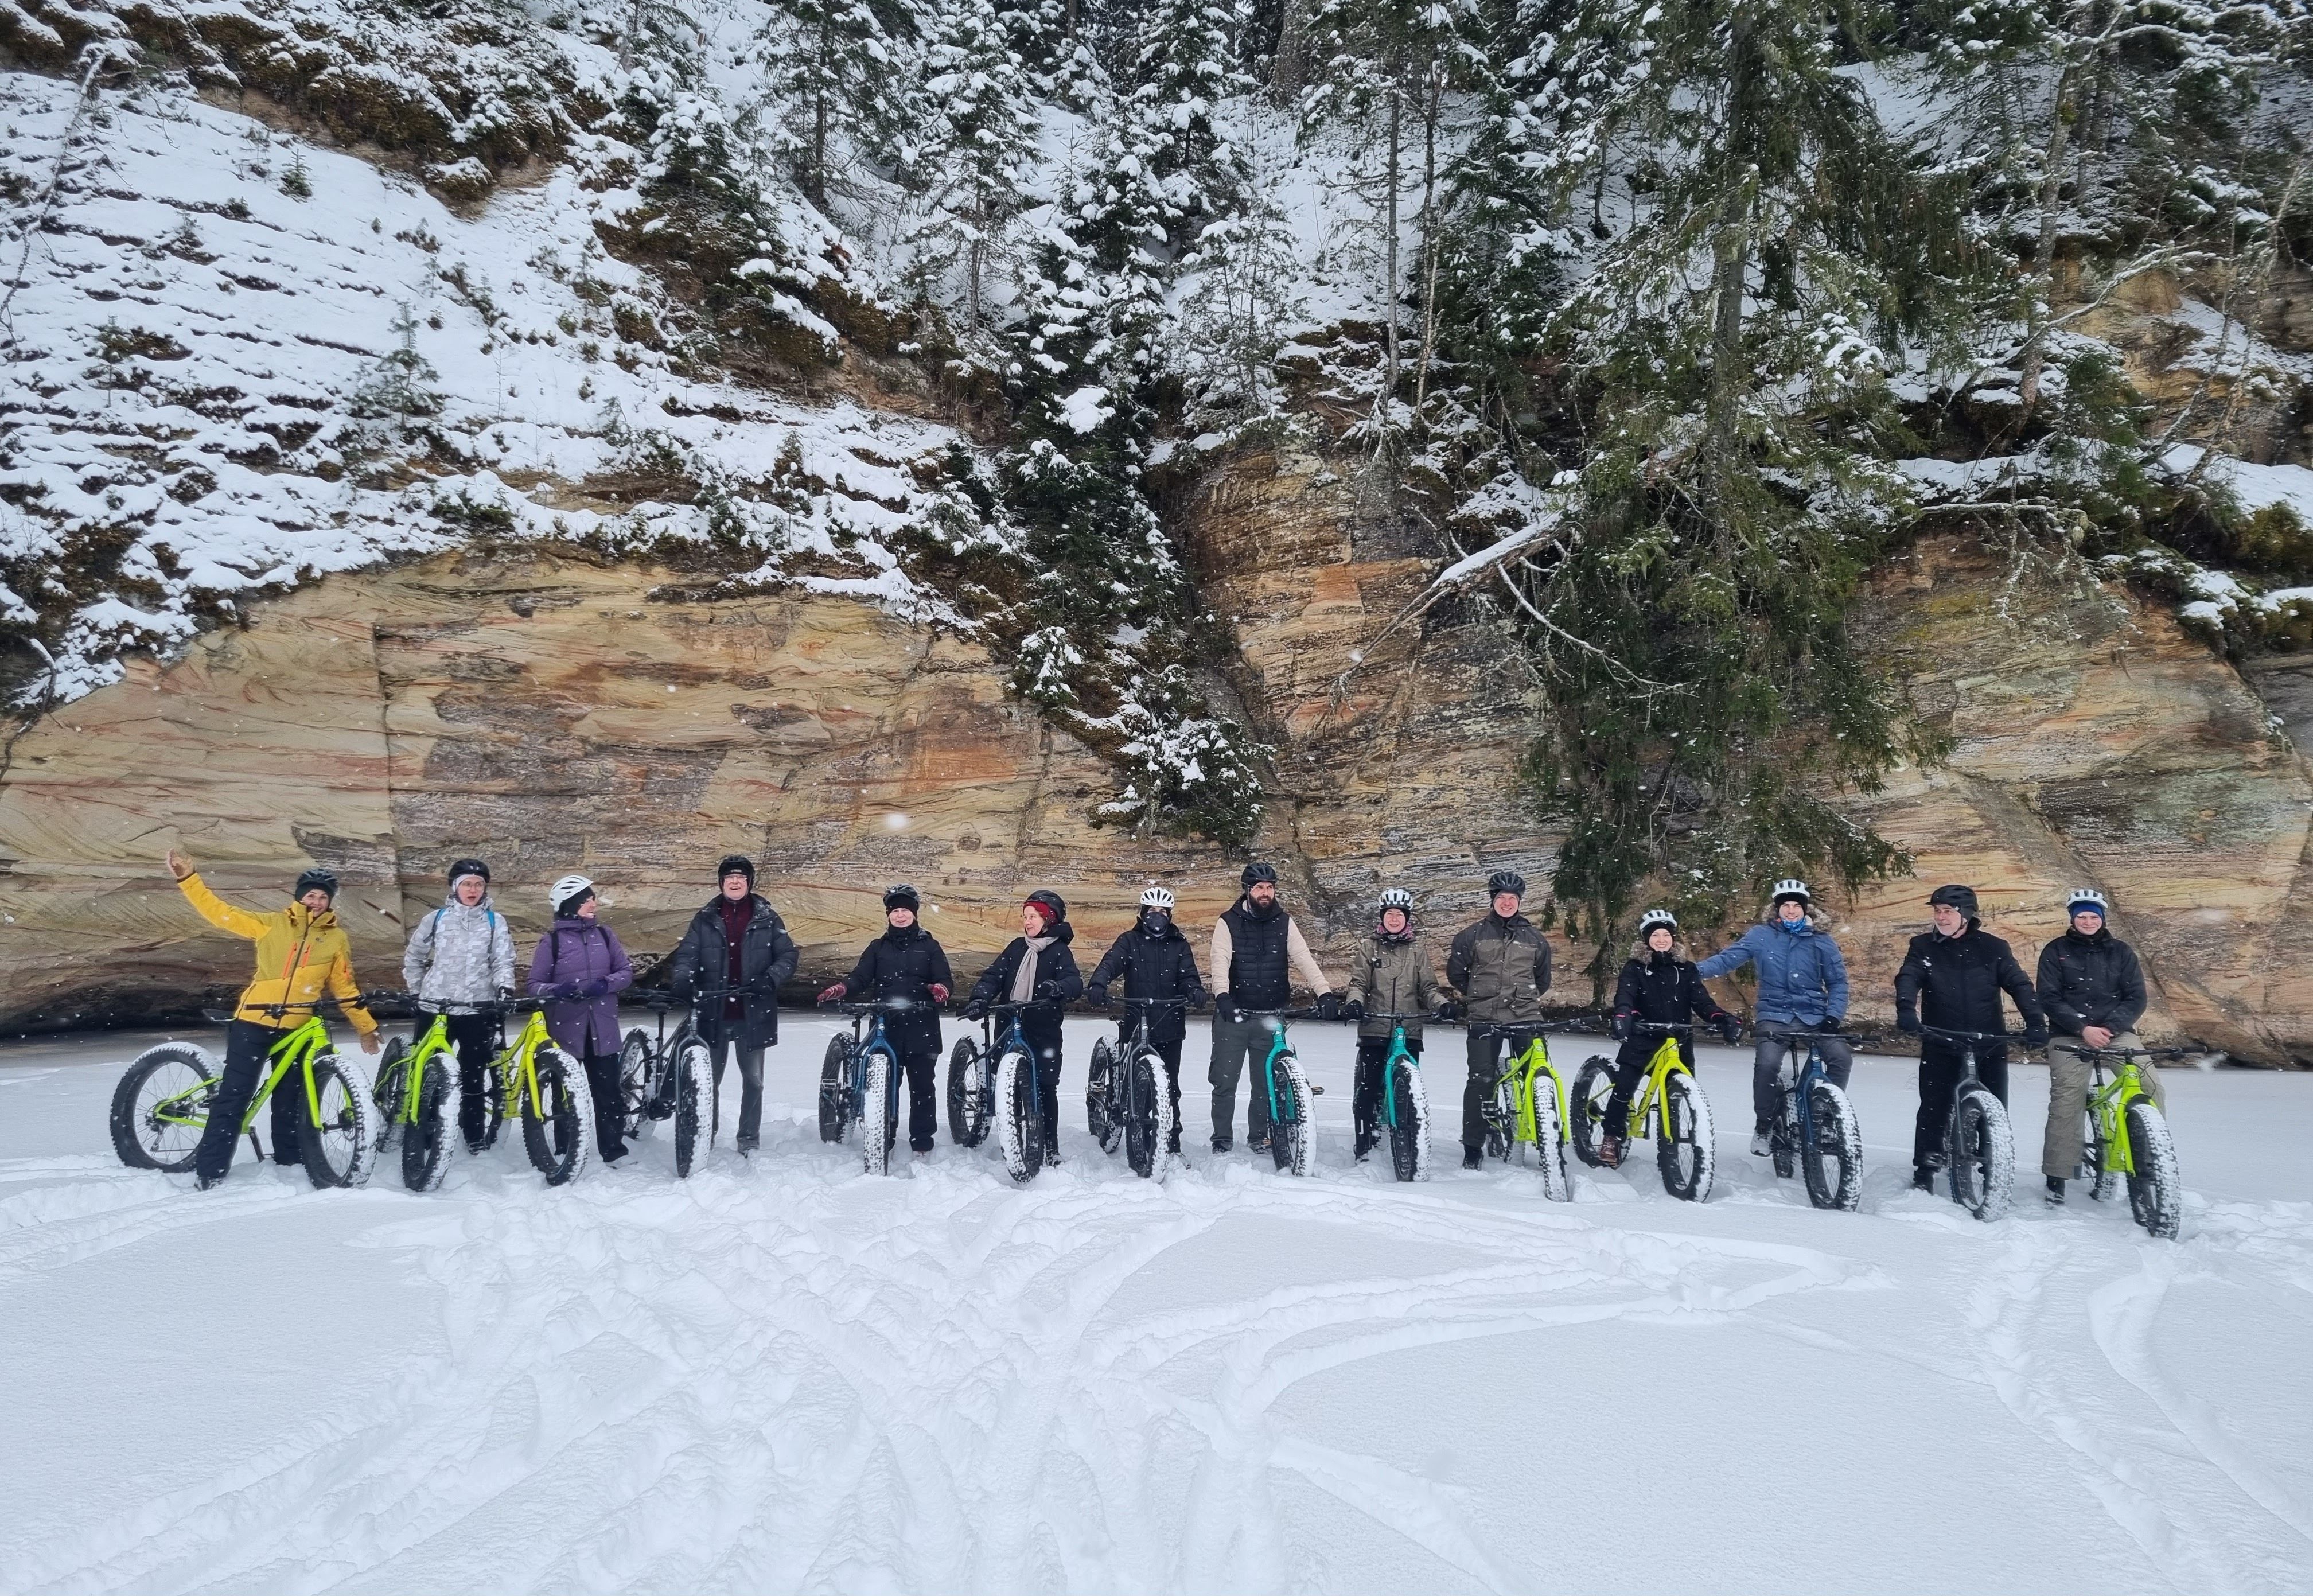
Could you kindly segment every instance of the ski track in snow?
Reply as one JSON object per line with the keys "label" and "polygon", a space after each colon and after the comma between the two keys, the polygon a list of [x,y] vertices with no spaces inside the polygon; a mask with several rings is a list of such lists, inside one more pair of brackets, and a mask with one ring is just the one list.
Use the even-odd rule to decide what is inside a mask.
{"label": "ski track in snow", "polygon": [[[1346,1129],[1322,1115],[1318,1178],[1295,1182],[1239,1155],[1142,1183],[1072,1128],[1064,1165],[1016,1189],[984,1148],[871,1181],[796,1111],[819,1039],[801,1024],[779,1052],[761,1153],[743,1162],[724,1144],[687,1183],[672,1179],[664,1142],[645,1139],[630,1165],[549,1192],[507,1148],[458,1162],[441,1193],[411,1197],[388,1168],[364,1192],[313,1194],[299,1171],[243,1168],[217,1194],[120,1168],[101,1142],[109,1067],[4,1072],[21,1110],[0,1156],[0,1333],[22,1336],[92,1293],[123,1327],[21,1363],[4,1399],[71,1477],[71,1435],[120,1454],[119,1488],[84,1501],[50,1492],[0,1529],[0,1584],[13,1592],[529,1590],[1311,1590],[1389,1584],[1498,1591],[1594,1587],[1613,1565],[1579,1556],[1560,1530],[1624,1522],[1663,1541],[1659,1578],[1702,1571],[1725,1589],[1942,1588],[1986,1579],[2015,1588],[2289,1592],[2313,1581],[2313,1478],[2272,1425],[2238,1424],[2201,1374],[2221,1363],[2283,1414],[2307,1410],[2296,1354],[2313,1283],[2313,1204],[2194,1195],[2181,1243],[2148,1241],[2107,1206],[2027,1212],[1989,1228],[1904,1187],[1899,1150],[1873,1144],[1862,1213],[1820,1215],[1723,1137],[1720,1195],[1699,1210],[1666,1199],[1650,1161],[1577,1176],[1577,1203],[1546,1204],[1531,1169],[1448,1174],[1410,1186],[1347,1160]],[[228,1406],[248,1432],[205,1467],[151,1458],[133,1354],[229,1312],[197,1283],[206,1258],[311,1265],[258,1302],[251,1395],[303,1366],[286,1400]],[[1744,1415],[1786,1371],[1825,1383],[1842,1429],[1814,1451]],[[1796,1489],[1849,1532],[1794,1586],[1774,1498]],[[2167,1318],[2215,1290],[2238,1344],[2180,1346]],[[2180,1081],[2180,1139],[2192,1157],[2194,1107],[2228,1119],[2221,1076]],[[1311,1039],[1313,1073],[1347,1082],[1347,1046]],[[1902,1076],[1892,1069],[1863,1118],[1896,1125]],[[215,1399],[207,1370],[177,1389],[190,1415]],[[1739,1075],[1705,1063],[1712,1095],[1738,1101]],[[1948,1503],[1913,1480],[1958,1463]],[[330,1318],[321,1296],[391,1289]],[[160,1314],[137,1297],[145,1278],[172,1283]],[[1979,1519],[1968,1545],[1950,1545],[1956,1513]],[[2292,1125],[2313,1129],[2313,1094],[2298,1094]],[[1999,1486],[2038,1477],[2039,1503]]]}

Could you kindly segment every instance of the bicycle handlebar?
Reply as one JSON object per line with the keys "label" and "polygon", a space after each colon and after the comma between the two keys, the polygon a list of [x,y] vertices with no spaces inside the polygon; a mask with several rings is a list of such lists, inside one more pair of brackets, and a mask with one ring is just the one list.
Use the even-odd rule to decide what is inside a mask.
{"label": "bicycle handlebar", "polygon": [[1119,1006],[1129,1008],[1148,1008],[1165,1007],[1191,1008],[1194,1006],[1192,1001],[1185,998],[1125,998],[1118,1001]]}
{"label": "bicycle handlebar", "polygon": [[2025,1041],[2023,1034],[2004,1031],[1982,1032],[1949,1029],[1922,1025],[1916,1035],[1972,1043],[1975,1042]]}
{"label": "bicycle handlebar", "polygon": [[940,1013],[940,1006],[928,999],[920,1001],[901,998],[861,1002],[841,1000],[820,1005],[844,1014],[857,1017],[879,1012],[908,1012],[922,1010]]}
{"label": "bicycle handlebar", "polygon": [[1464,1022],[1467,1033],[1475,1036],[1491,1035],[1503,1036],[1544,1033],[1560,1034],[1603,1034],[1608,1017],[1582,1015],[1568,1018],[1524,1022],[1511,1021]]}
{"label": "bicycle handlebar", "polygon": [[2077,1045],[2067,1051],[2075,1051],[2081,1056],[2096,1060],[2113,1057],[2160,1058],[2184,1058],[2199,1056],[2217,1050],[2198,1045],[2156,1048],[2120,1048],[2108,1045],[2102,1048],[2092,1048],[2078,1043],[2078,1038],[2069,1038]]}

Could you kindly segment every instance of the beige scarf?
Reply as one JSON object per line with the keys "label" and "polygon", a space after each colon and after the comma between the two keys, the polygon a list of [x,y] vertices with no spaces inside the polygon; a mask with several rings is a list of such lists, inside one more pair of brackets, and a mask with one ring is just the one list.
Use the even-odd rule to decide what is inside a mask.
{"label": "beige scarf", "polygon": [[1027,1002],[1033,999],[1037,977],[1036,974],[1041,952],[1053,942],[1054,937],[1024,938],[1026,947],[1015,974],[1008,1000],[1014,1002]]}

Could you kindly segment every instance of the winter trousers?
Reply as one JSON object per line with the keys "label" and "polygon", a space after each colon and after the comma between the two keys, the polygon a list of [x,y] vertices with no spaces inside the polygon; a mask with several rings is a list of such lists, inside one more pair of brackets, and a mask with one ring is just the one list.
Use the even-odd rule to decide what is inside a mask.
{"label": "winter trousers", "polygon": [[[271,1048],[283,1031],[237,1018],[228,1025],[225,1054],[219,1082],[196,1154],[196,1170],[203,1179],[218,1179],[228,1172],[237,1147],[242,1117],[270,1064]],[[286,1077],[270,1099],[274,1161],[286,1165],[302,1162],[299,1126],[306,1108],[302,1074]]]}
{"label": "winter trousers", "polygon": [[[1183,1038],[1175,1037],[1169,1040],[1152,1041],[1151,1046],[1163,1061],[1172,1110],[1172,1130],[1167,1151],[1179,1153],[1182,1134],[1179,1075]],[[1130,1023],[1120,1024],[1116,1052],[1120,1057],[1126,1056],[1135,1027]]]}
{"label": "winter trousers", "polygon": [[734,1054],[742,1083],[742,1099],[736,1142],[742,1151],[753,1149],[758,1145],[761,1114],[764,1050],[761,1046],[750,1047],[726,1037],[710,1044],[714,1081],[714,1098],[717,1107],[710,1116],[710,1127],[715,1115],[719,1115],[719,1098],[727,1060]]}
{"label": "winter trousers", "polygon": [[[1615,1059],[1612,1090],[1605,1112],[1605,1125],[1606,1133],[1621,1136],[1623,1133],[1627,1114],[1640,1082],[1662,1044],[1660,1035],[1634,1035],[1622,1044]],[[1692,1036],[1683,1033],[1676,1037],[1680,1054],[1691,1071],[1694,1066]]]}
{"label": "winter trousers", "polygon": [[1048,1145],[1056,1145],[1060,1128],[1059,1087],[1063,1060],[1061,1015],[1055,1011],[1038,1010],[1021,1013],[1021,1030],[1035,1054],[1040,1112]]}
{"label": "winter trousers", "polygon": [[459,1128],[470,1149],[478,1149],[487,1134],[487,1073],[498,1048],[499,1022],[494,1014],[446,1015],[445,1032],[456,1054],[459,1090]]}
{"label": "winter trousers", "polygon": [[1250,1059],[1253,1065],[1247,1093],[1247,1125],[1249,1143],[1264,1143],[1269,1136],[1268,1089],[1262,1068],[1282,1022],[1269,1017],[1225,1020],[1216,1018],[1212,1026],[1212,1053],[1208,1079],[1213,1089],[1212,1108],[1213,1138],[1217,1150],[1228,1147],[1232,1141],[1237,1086]]}
{"label": "winter trousers", "polygon": [[[1955,1098],[1964,1068],[1964,1054],[1958,1046],[1932,1038],[1923,1038],[1919,1076],[1920,1106],[1915,1126],[1914,1168],[1942,1165],[1945,1156],[1946,1138]],[[2004,1107],[2008,1100],[2008,1065],[2005,1044],[1980,1045],[1976,1054],[1977,1073]]]}
{"label": "winter trousers", "polygon": [[[1381,1098],[1385,1084],[1383,1067],[1391,1052],[1390,1037],[1359,1037],[1357,1047],[1352,1103],[1355,1131],[1354,1156],[1363,1159],[1378,1140]],[[1420,1038],[1408,1038],[1407,1050],[1419,1059],[1423,1047]]]}
{"label": "winter trousers", "polygon": [[1465,1046],[1467,1071],[1464,1098],[1461,1137],[1464,1150],[1482,1150],[1486,1138],[1485,1107],[1499,1077],[1503,1054],[1514,1058],[1527,1046],[1533,1030],[1474,1023],[1468,1029]]}
{"label": "winter trousers", "polygon": [[1770,1126],[1781,1113],[1781,1093],[1776,1081],[1786,1053],[1795,1054],[1795,1069],[1803,1068],[1809,1042],[1813,1040],[1831,1080],[1843,1090],[1851,1079],[1853,1060],[1851,1046],[1840,1036],[1816,1034],[1811,1027],[1791,1022],[1762,1020],[1755,1027],[1753,1093],[1755,1124]]}
{"label": "winter trousers", "polygon": [[606,1163],[615,1162],[629,1151],[624,1138],[623,1117],[624,1105],[619,1056],[615,1053],[606,1054],[588,1049],[583,1064],[592,1100],[599,1154]]}
{"label": "winter trousers", "polygon": [[[2049,1177],[2070,1178],[2079,1176],[2085,1148],[2085,1117],[2093,1067],[2080,1051],[2087,1045],[2076,1036],[2054,1037],[2046,1050],[2050,1070],[2050,1107],[2044,1142],[2042,1172]],[[2157,1069],[2150,1060],[2138,1061],[2139,1077],[2156,1106],[2165,1110],[2164,1097]],[[2116,1048],[2141,1048],[2143,1045],[2133,1032],[2116,1035],[2108,1045]]]}
{"label": "winter trousers", "polygon": [[932,1151],[936,1143],[937,1126],[937,1080],[938,1057],[935,1048],[895,1046],[896,1055],[906,1080],[910,1150],[919,1152]]}

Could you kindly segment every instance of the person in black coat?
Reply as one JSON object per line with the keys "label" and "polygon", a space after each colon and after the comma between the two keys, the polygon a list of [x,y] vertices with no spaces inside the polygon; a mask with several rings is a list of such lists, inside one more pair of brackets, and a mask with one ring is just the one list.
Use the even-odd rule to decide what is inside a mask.
{"label": "person in black coat", "polygon": [[911,884],[888,886],[883,899],[887,917],[887,930],[866,947],[850,975],[817,994],[821,1002],[834,1002],[856,992],[863,1001],[907,1002],[910,1007],[885,1015],[884,1031],[908,1079],[910,1147],[920,1156],[935,1146],[937,1125],[936,1070],[941,1042],[938,1010],[949,999],[953,977],[947,958],[939,942],[919,925],[920,895]]}
{"label": "person in black coat", "polygon": [[755,868],[748,857],[733,853],[719,861],[717,895],[696,913],[671,959],[670,980],[677,1000],[695,1003],[699,1033],[711,1050],[715,1089],[710,1114],[719,1120],[719,1095],[727,1060],[735,1053],[743,1086],[736,1147],[745,1155],[759,1144],[764,1049],[777,1042],[778,988],[795,973],[800,956],[779,915],[754,891]]}
{"label": "person in black coat", "polygon": [[[1099,962],[1086,989],[1088,999],[1101,1008],[1109,1005],[1109,985],[1121,975],[1127,1000],[1182,1000],[1184,1006],[1151,1009],[1148,1013],[1148,1040],[1164,1062],[1173,1111],[1173,1127],[1168,1151],[1179,1155],[1181,1136],[1179,1072],[1188,1008],[1202,1005],[1207,999],[1190,941],[1174,922],[1174,895],[1165,887],[1150,886],[1141,894],[1139,914],[1133,927],[1120,936]],[[1129,1010],[1120,1023],[1120,1045],[1130,1043],[1139,1015]]]}
{"label": "person in black coat", "polygon": [[[1638,1024],[1690,1027],[1696,1017],[1719,1027],[1730,1045],[1739,1037],[1737,1021],[1719,1006],[1677,940],[1677,922],[1669,910],[1655,909],[1640,917],[1640,939],[1619,975],[1611,1028],[1621,1040],[1599,1151],[1602,1165],[1616,1168],[1623,1151],[1623,1132],[1631,1099],[1663,1040],[1662,1035],[1638,1031]],[[1691,1070],[1694,1062],[1691,1035],[1684,1030],[1676,1037],[1681,1055]]]}
{"label": "person in black coat", "polygon": [[[2027,1047],[2044,1047],[2049,1040],[2045,1017],[2032,981],[2018,965],[2006,941],[1981,930],[1976,894],[1966,885],[1949,885],[1937,888],[1929,900],[1936,929],[1913,939],[1894,983],[1899,1030],[1917,1034],[1927,1028],[2001,1035],[2007,1029],[2000,996],[2004,990],[2026,1021],[2023,1039]],[[1915,1124],[1914,1186],[1931,1190],[1933,1171],[1942,1164],[1944,1142],[1954,1098],[1964,1069],[1965,1044],[1923,1036],[1919,1074],[1920,1105]],[[2004,1041],[1975,1044],[1978,1074],[2005,1106],[2008,1095],[2007,1054]]]}
{"label": "person in black coat", "polygon": [[[2133,1028],[2148,1006],[2148,993],[2139,957],[2128,943],[2115,938],[2106,923],[2107,900],[2100,891],[2081,887],[2069,894],[2069,930],[2045,946],[2038,958],[2036,989],[2053,1034],[2047,1046],[2051,1098],[2044,1140],[2043,1169],[2050,1204],[2062,1204],[2066,1180],[2079,1173],[2084,1151],[2084,1118],[2093,1071],[2082,1050],[2135,1049],[2143,1045]],[[2157,1069],[2144,1060],[2138,1074],[2156,1107],[2166,1107]]]}
{"label": "person in black coat", "polygon": [[1022,935],[1008,944],[974,985],[963,1014],[966,1019],[981,1019],[994,1002],[1031,1002],[1037,1005],[1018,1014],[1022,1031],[1036,1055],[1039,1106],[1043,1123],[1044,1163],[1060,1163],[1058,1089],[1061,1070],[1063,1005],[1082,996],[1083,983],[1070,948],[1074,928],[1067,921],[1065,901],[1055,892],[1039,889],[1027,896],[1022,910]]}

